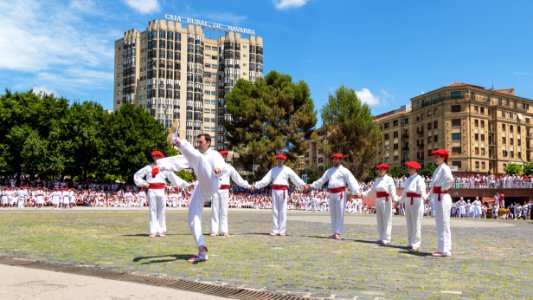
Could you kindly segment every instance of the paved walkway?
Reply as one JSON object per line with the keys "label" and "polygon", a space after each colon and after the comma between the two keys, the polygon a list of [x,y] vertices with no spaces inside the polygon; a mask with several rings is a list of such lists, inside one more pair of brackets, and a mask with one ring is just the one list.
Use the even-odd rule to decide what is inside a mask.
{"label": "paved walkway", "polygon": [[194,300],[213,300],[228,299],[170,288],[153,286],[129,282],[118,281],[87,276],[36,269],[22,267],[3,265],[0,264],[0,272],[1,276],[0,285],[0,299],[6,300],[17,299],[61,300],[84,299],[119,299],[123,300],[140,299],[160,300],[167,299]]}

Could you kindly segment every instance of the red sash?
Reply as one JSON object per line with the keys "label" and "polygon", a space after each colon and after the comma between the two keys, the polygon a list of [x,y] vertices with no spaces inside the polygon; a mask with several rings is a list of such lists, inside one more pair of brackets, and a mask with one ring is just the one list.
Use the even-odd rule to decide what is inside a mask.
{"label": "red sash", "polygon": [[229,190],[230,189],[230,185],[221,185],[220,188],[222,190]]}
{"label": "red sash", "polygon": [[438,194],[438,202],[441,202],[441,194],[448,194],[448,190],[442,190],[441,187],[433,187],[432,191],[434,194]]}
{"label": "red sash", "polygon": [[272,190],[283,190],[283,199],[286,200],[286,191],[288,190],[288,186],[286,185],[272,185]]}
{"label": "red sash", "polygon": [[407,192],[406,195],[408,198],[409,196],[411,200],[410,201],[410,205],[413,205],[414,203],[414,198],[421,198],[421,195],[413,192]]}
{"label": "red sash", "polygon": [[389,200],[389,194],[386,192],[376,192],[376,197],[379,198],[386,198],[386,202],[390,201]]}
{"label": "red sash", "polygon": [[163,183],[149,183],[149,187],[147,188],[152,189],[163,189],[165,188],[165,184]]}

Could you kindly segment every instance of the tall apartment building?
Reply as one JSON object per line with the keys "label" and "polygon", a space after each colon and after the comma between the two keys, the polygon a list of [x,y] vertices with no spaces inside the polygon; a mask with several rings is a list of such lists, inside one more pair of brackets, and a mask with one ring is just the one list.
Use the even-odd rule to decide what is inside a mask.
{"label": "tall apartment building", "polygon": [[[115,42],[114,88],[114,110],[118,110],[123,103],[130,103],[143,108],[168,128],[176,118],[180,123],[180,135],[194,143],[194,137],[202,132],[208,132],[214,139],[212,145],[218,149],[225,149],[224,121],[232,117],[226,112],[224,96],[236,83],[238,79],[254,80],[263,76],[263,38],[252,35],[242,38],[239,32],[228,31],[215,39],[205,37],[202,25],[184,24],[170,20],[155,20],[149,22],[146,30],[140,33],[134,29],[125,32],[124,37]],[[194,20],[196,24],[203,24],[199,20]]]}
{"label": "tall apartment building", "polygon": [[411,99],[412,110],[398,110],[377,116],[375,120],[383,134],[383,142],[379,154],[384,162],[394,165],[400,165],[407,160],[415,160],[423,164],[432,163],[431,152],[437,148],[443,148],[449,151],[451,156],[448,163],[456,172],[465,173],[503,174],[508,163],[522,164],[533,161],[533,100],[515,96],[514,89],[496,90],[464,83],[454,83]]}

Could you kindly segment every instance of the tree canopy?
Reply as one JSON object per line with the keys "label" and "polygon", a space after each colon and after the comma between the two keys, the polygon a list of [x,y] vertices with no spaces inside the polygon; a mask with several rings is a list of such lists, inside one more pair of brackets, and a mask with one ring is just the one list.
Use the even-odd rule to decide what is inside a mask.
{"label": "tree canopy", "polygon": [[306,146],[305,142],[310,136],[317,121],[316,114],[308,85],[303,81],[293,82],[291,76],[272,71],[263,78],[259,78],[254,82],[243,80],[239,80],[230,93],[225,94],[226,109],[232,116],[231,120],[226,122],[226,136],[231,146],[240,156],[239,162],[254,169],[249,170],[254,174],[264,174],[271,167],[274,155],[283,152],[288,156],[290,162],[295,162],[296,156],[304,154]]}
{"label": "tree canopy", "polygon": [[91,178],[98,179],[112,178],[130,180],[136,170],[151,162],[150,152],[157,148],[170,155],[177,153],[165,140],[166,133],[164,127],[145,111],[132,105],[123,105],[117,112],[109,113],[99,104],[92,102],[75,103],[69,107],[68,100],[45,94],[37,94],[31,91],[13,93],[9,91],[0,96],[0,165],[1,175],[26,174],[30,176],[38,175],[42,177],[63,175],[85,179]]}
{"label": "tree canopy", "polygon": [[364,178],[376,165],[378,156],[377,154],[379,145],[381,141],[381,134],[378,128],[375,124],[369,105],[361,103],[354,90],[341,85],[336,91],[334,95],[330,95],[327,104],[322,108],[321,113],[324,126],[320,130],[320,135],[324,137],[326,141],[323,145],[326,153],[333,153],[338,152],[342,153],[345,157],[343,164],[358,178]]}

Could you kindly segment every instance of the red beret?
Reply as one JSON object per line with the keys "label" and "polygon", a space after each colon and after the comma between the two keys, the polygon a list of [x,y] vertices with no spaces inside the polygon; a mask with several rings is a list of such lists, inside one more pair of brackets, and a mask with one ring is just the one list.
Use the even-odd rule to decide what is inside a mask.
{"label": "red beret", "polygon": [[157,156],[163,158],[166,156],[161,152],[158,150],[154,150],[156,151],[151,152],[151,156],[153,157]]}
{"label": "red beret", "polygon": [[282,154],[279,154],[275,156],[275,159],[280,159],[287,160],[287,157],[286,156]]}
{"label": "red beret", "polygon": [[449,153],[446,150],[442,149],[437,149],[432,152],[432,155],[437,155],[441,156],[445,158],[448,158],[449,157]]}
{"label": "red beret", "polygon": [[228,155],[228,151],[226,150],[222,150],[218,152],[223,156],[227,156]]}
{"label": "red beret", "polygon": [[390,168],[391,167],[387,164],[384,163],[377,165],[375,169],[377,170],[378,169],[384,169],[389,170]]}
{"label": "red beret", "polygon": [[410,161],[403,164],[406,165],[406,166],[417,170],[420,169],[421,169],[421,165],[418,162],[414,161]]}
{"label": "red beret", "polygon": [[335,158],[342,159],[345,157],[340,153],[335,153],[331,155],[330,158],[331,159]]}

